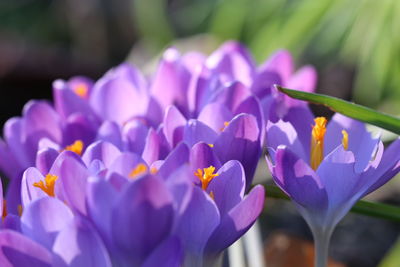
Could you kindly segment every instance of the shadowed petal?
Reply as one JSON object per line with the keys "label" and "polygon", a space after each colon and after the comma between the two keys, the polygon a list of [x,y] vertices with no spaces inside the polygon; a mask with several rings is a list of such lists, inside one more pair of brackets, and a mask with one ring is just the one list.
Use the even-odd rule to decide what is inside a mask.
{"label": "shadowed petal", "polygon": [[53,164],[59,153],[58,151],[52,148],[46,148],[38,151],[36,158],[36,166],[41,173],[45,174],[49,173],[50,169]]}
{"label": "shadowed petal", "polygon": [[117,147],[110,143],[106,142],[99,141],[90,145],[86,150],[82,156],[83,163],[84,161],[87,167],[88,166],[89,166],[91,162],[97,159],[101,161],[105,164],[106,167],[109,167],[114,161],[121,153]]}
{"label": "shadowed petal", "polygon": [[50,252],[42,246],[38,244],[19,233],[14,231],[9,230],[5,230],[0,232],[0,265],[5,267],[18,266],[46,267],[52,266],[52,256]]}
{"label": "shadowed petal", "polygon": [[120,149],[122,149],[122,139],[120,129],[118,125],[114,122],[109,121],[105,121],[100,127],[98,130],[96,139],[98,140],[105,141],[111,143]]}
{"label": "shadowed petal", "polygon": [[179,110],[174,106],[171,106],[167,108],[166,113],[164,119],[164,126],[163,130],[166,138],[171,147],[175,147],[181,140],[182,142],[183,135],[183,131],[184,127],[186,124],[186,120],[185,118]]}
{"label": "shadowed petal", "polygon": [[182,266],[183,257],[184,253],[181,245],[179,239],[175,237],[171,237],[163,242],[155,249],[141,266],[142,267],[154,267],[158,266],[169,267],[178,267]]}
{"label": "shadowed petal", "polygon": [[191,147],[195,144],[201,141],[212,145],[217,138],[217,133],[212,129],[198,120],[190,119],[184,128],[183,141],[185,142]]}

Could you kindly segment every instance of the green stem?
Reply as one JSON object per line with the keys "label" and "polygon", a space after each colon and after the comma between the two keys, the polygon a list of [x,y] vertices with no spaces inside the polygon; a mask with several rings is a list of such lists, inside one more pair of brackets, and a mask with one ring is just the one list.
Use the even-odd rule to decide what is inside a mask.
{"label": "green stem", "polygon": [[[351,210],[351,212],[366,215],[371,217],[375,217],[389,220],[397,222],[400,222],[400,207],[382,203],[360,200],[355,204]],[[272,185],[265,186],[266,192],[267,197],[289,200],[291,199],[276,186]]]}

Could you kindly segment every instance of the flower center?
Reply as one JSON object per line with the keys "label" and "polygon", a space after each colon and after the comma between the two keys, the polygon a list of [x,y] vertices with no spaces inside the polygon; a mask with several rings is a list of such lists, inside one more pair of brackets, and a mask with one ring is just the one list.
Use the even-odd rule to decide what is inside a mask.
{"label": "flower center", "polygon": [[83,83],[80,83],[74,87],[73,90],[75,94],[82,98],[86,99],[88,96],[88,89],[87,85]]}
{"label": "flower center", "polygon": [[84,145],[82,141],[80,140],[76,140],[74,143],[68,146],[66,146],[64,150],[71,151],[79,155],[80,156],[82,155],[83,147]]}
{"label": "flower center", "polygon": [[48,195],[52,197],[55,197],[54,190],[55,183],[58,178],[56,175],[49,174],[48,173],[44,179],[44,183],[41,179],[39,182],[32,183],[34,184],[32,185],[39,188]]}
{"label": "flower center", "polygon": [[206,190],[208,186],[212,179],[219,175],[220,174],[214,173],[215,169],[215,167],[213,166],[209,166],[211,167],[200,169],[199,169],[193,174],[196,176],[200,179],[202,185],[202,189],[205,190]]}
{"label": "flower center", "polygon": [[323,154],[324,138],[326,131],[326,125],[327,121],[325,117],[318,117],[314,119],[315,123],[315,124],[312,129],[311,140],[310,161],[311,166],[315,171],[323,160]]}
{"label": "flower center", "polygon": [[140,175],[146,173],[148,171],[148,167],[143,163],[138,163],[140,164],[137,164],[135,168],[129,173],[129,177],[132,178],[136,178]]}

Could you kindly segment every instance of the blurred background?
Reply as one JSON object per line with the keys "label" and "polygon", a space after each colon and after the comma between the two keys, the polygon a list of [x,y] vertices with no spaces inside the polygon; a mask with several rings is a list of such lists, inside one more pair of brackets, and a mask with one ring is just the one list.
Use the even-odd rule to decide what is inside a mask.
{"label": "blurred background", "polygon": [[[85,75],[97,80],[107,69],[127,59],[142,68],[147,68],[167,45],[175,45],[184,51],[192,49],[210,52],[225,40],[233,39],[241,41],[248,46],[257,62],[262,63],[275,49],[284,48],[292,52],[298,66],[305,64],[313,64],[318,72],[318,92],[350,100],[396,115],[400,113],[400,0],[334,0],[148,0],[121,0],[117,1],[99,0],[0,0],[0,126],[10,117],[20,115],[23,105],[30,99],[51,99],[51,82],[58,78],[67,79],[74,75]],[[400,227],[390,222],[355,215],[346,217],[334,236],[331,254],[336,261],[333,266],[377,266],[397,237]],[[262,221],[267,255],[271,266],[301,266],[283,261],[274,261],[270,258],[279,254],[274,249],[291,248],[286,241],[294,240],[294,251],[298,251],[311,237],[305,224],[287,202],[274,200]],[[397,203],[400,199],[386,192],[375,198],[382,200]],[[384,266],[400,266],[399,260],[396,265],[379,265]],[[301,256],[295,253],[294,259]]]}

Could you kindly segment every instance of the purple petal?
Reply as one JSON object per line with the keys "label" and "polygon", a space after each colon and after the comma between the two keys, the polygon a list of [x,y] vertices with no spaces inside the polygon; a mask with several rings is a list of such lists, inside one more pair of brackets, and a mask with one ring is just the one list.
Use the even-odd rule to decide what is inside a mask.
{"label": "purple petal", "polygon": [[105,141],[111,143],[117,147],[121,149],[122,147],[122,141],[121,134],[119,126],[115,123],[110,121],[106,121],[99,127],[96,139],[97,140]]}
{"label": "purple petal", "polygon": [[148,256],[151,251],[155,249],[158,244],[168,236],[171,230],[173,219],[173,213],[172,198],[164,182],[159,178],[152,176],[146,176],[137,179],[124,190],[115,204],[112,215],[113,221],[112,231],[115,243],[117,247],[131,264],[136,264]]}
{"label": "purple petal", "polygon": [[219,132],[224,128],[224,124],[225,122],[229,122],[233,117],[233,115],[231,111],[222,103],[214,102],[216,103],[210,103],[205,106],[201,111],[198,117],[198,120],[204,123],[208,126],[212,128],[215,132]]}
{"label": "purple petal", "polygon": [[288,147],[292,151],[298,156],[306,162],[310,161],[309,160],[309,155],[305,153],[301,142],[296,131],[293,126],[289,122],[285,122],[280,119],[277,123],[273,123],[270,121],[268,121],[266,133],[266,142],[267,146],[275,150],[281,145]]}
{"label": "purple petal", "polygon": [[251,95],[250,89],[239,82],[234,82],[224,87],[217,91],[215,93],[212,97],[210,101],[211,102],[215,102],[223,104],[232,112],[238,108],[241,103]]}
{"label": "purple petal", "polygon": [[327,208],[328,202],[326,189],[323,187],[325,186],[315,172],[311,168],[310,166],[286,147],[278,147],[275,156],[275,161],[272,166],[271,162],[269,162],[275,183],[298,204],[308,209],[313,210],[323,211]]}
{"label": "purple petal", "polygon": [[19,173],[21,168],[13,154],[7,144],[6,144],[0,136],[0,168],[9,179],[14,179]]}
{"label": "purple petal", "polygon": [[289,88],[302,91],[309,92],[314,92],[315,90],[317,79],[317,74],[315,68],[311,66],[304,66],[295,73],[295,74],[291,76],[289,80],[285,85]]}
{"label": "purple petal", "polygon": [[151,86],[151,92],[154,97],[160,104],[163,110],[170,105],[176,105],[182,108],[186,107],[186,96],[187,88],[189,80],[189,73],[185,67],[185,66],[180,63],[180,55],[178,51],[174,48],[170,48],[165,51],[162,59],[160,62],[156,73]]}
{"label": "purple petal", "polygon": [[20,118],[11,118],[5,123],[4,128],[4,137],[10,151],[15,158],[18,164],[18,172],[21,172],[28,167],[34,165],[34,159],[36,152],[36,148],[32,148],[27,146],[26,141],[23,141],[25,133],[22,125],[24,121]]}
{"label": "purple petal", "polygon": [[79,96],[71,90],[70,86],[63,80],[57,80],[53,82],[53,96],[55,108],[58,113],[63,117],[66,118],[70,115],[76,113],[80,113],[87,114],[94,117],[94,113],[89,104],[86,100]]}
{"label": "purple petal", "polygon": [[41,189],[33,186],[34,183],[44,179],[44,177],[41,172],[37,169],[33,167],[29,167],[24,173],[22,177],[21,188],[21,195],[23,207],[27,207],[31,202],[41,198],[49,196]]}
{"label": "purple petal", "polygon": [[79,219],[75,219],[60,231],[55,240],[53,248],[53,252],[58,255],[65,265],[73,267],[87,266],[112,267],[111,262],[106,249],[99,236],[89,224]]}
{"label": "purple petal", "polygon": [[219,175],[212,180],[207,188],[207,192],[213,192],[215,202],[218,207],[221,217],[225,216],[227,213],[243,199],[246,183],[246,179],[243,167],[238,161],[227,161],[218,171]]}
{"label": "purple petal", "polygon": [[67,201],[71,208],[74,208],[83,214],[86,214],[85,197],[85,193],[87,180],[89,173],[83,162],[77,159],[72,157],[68,157],[63,160],[60,167],[60,177],[59,177],[63,190],[64,195]]}
{"label": "purple petal", "polygon": [[55,160],[59,154],[60,153],[56,150],[52,148],[48,148],[46,149],[42,149],[38,151],[36,158],[36,166],[40,172],[44,174],[48,174]]}
{"label": "purple petal", "polygon": [[258,161],[261,154],[261,148],[258,124],[255,117],[249,114],[241,114],[236,116],[219,136],[214,145],[215,151],[221,162],[226,162],[234,159],[239,161],[243,164],[246,174],[247,183],[246,186],[248,189],[251,184]]}
{"label": "purple petal", "polygon": [[162,177],[168,177],[173,171],[177,169],[181,166],[188,163],[190,151],[188,147],[185,143],[180,143],[168,156],[165,160],[163,164],[161,166],[158,172],[158,174]]}
{"label": "purple petal", "polygon": [[41,244],[51,251],[51,249],[54,241],[57,234],[73,219],[73,215],[70,209],[66,205],[56,198],[45,197],[34,201],[29,205],[25,207],[21,219],[21,226],[22,232],[33,240]]}
{"label": "purple petal", "polygon": [[266,70],[262,72],[261,72],[255,76],[254,80],[251,86],[251,92],[261,99],[271,94],[271,87],[275,84],[282,84],[281,78],[279,74],[275,72],[267,70]]}
{"label": "purple petal", "polygon": [[265,194],[263,186],[257,184],[242,201],[221,218],[221,222],[217,228],[214,231],[207,243],[205,251],[205,255],[215,255],[221,252],[247,232],[247,231],[253,224],[261,213],[264,205]]}
{"label": "purple petal", "polygon": [[148,134],[149,128],[145,124],[140,121],[136,120],[132,121],[131,121],[124,126],[122,132],[123,137],[126,149],[132,152],[134,152],[140,154],[142,153],[145,145],[145,141]]}
{"label": "purple petal", "polygon": [[217,138],[217,133],[212,129],[208,127],[208,126],[197,120],[192,119],[190,120],[189,120],[184,129],[183,140],[185,142],[191,147],[195,144],[201,141],[205,142],[209,144],[213,144]]}
{"label": "purple petal", "polygon": [[153,267],[157,266],[174,267],[178,267],[182,266],[183,257],[184,253],[181,245],[179,239],[175,237],[171,237],[166,240],[159,245],[150,255],[141,266],[144,267]]}
{"label": "purple petal", "polygon": [[52,256],[50,252],[42,246],[31,240],[19,233],[14,231],[9,230],[5,230],[0,232],[0,265],[5,267],[18,266],[46,267],[52,266]]}
{"label": "purple petal", "polygon": [[82,156],[82,160],[85,162],[86,166],[89,166],[91,162],[97,159],[98,160],[102,161],[105,165],[108,168],[121,153],[117,147],[110,143],[106,142],[99,141],[90,145],[86,150]]}
{"label": "purple petal", "polygon": [[163,130],[166,138],[171,147],[175,147],[181,140],[182,142],[183,134],[183,129],[186,124],[186,120],[185,118],[175,106],[171,106],[167,108],[164,120],[164,126]]}
{"label": "purple petal", "polygon": [[145,143],[145,146],[143,150],[142,156],[143,160],[148,164],[146,165],[150,165],[154,162],[160,159],[160,138],[156,131],[151,128],[150,128],[147,135]]}
{"label": "purple petal", "polygon": [[73,144],[76,140],[81,140],[85,146],[93,142],[96,135],[97,123],[88,118],[85,114],[76,113],[70,116],[69,116],[64,127],[63,134],[64,132],[62,145],[67,146]]}
{"label": "purple petal", "polygon": [[282,84],[286,84],[293,72],[293,62],[291,54],[288,51],[284,50],[279,50],[272,55],[260,68],[261,72],[265,71],[269,71],[278,73],[281,77]]}
{"label": "purple petal", "polygon": [[135,167],[139,164],[145,164],[145,163],[142,158],[138,155],[133,153],[132,153],[127,152],[123,153],[117,157],[115,159],[109,168],[109,173],[111,173],[115,172],[123,176],[128,177],[129,175]]}
{"label": "purple petal", "polygon": [[[213,166],[217,169],[219,169],[221,165],[220,161],[216,155],[214,151],[214,148],[210,147],[210,145],[203,142],[199,142],[192,147],[190,153],[190,159],[191,169],[193,177],[194,177],[193,173],[198,169],[209,168],[207,167]],[[195,178],[197,183],[197,178]]]}
{"label": "purple petal", "polygon": [[207,242],[214,230],[219,225],[220,217],[217,207],[209,195],[198,187],[194,187],[191,200],[188,205],[185,212],[180,216],[176,228],[176,233],[180,238],[186,253],[186,257],[185,262],[190,263],[201,262],[203,257],[203,252]]}

